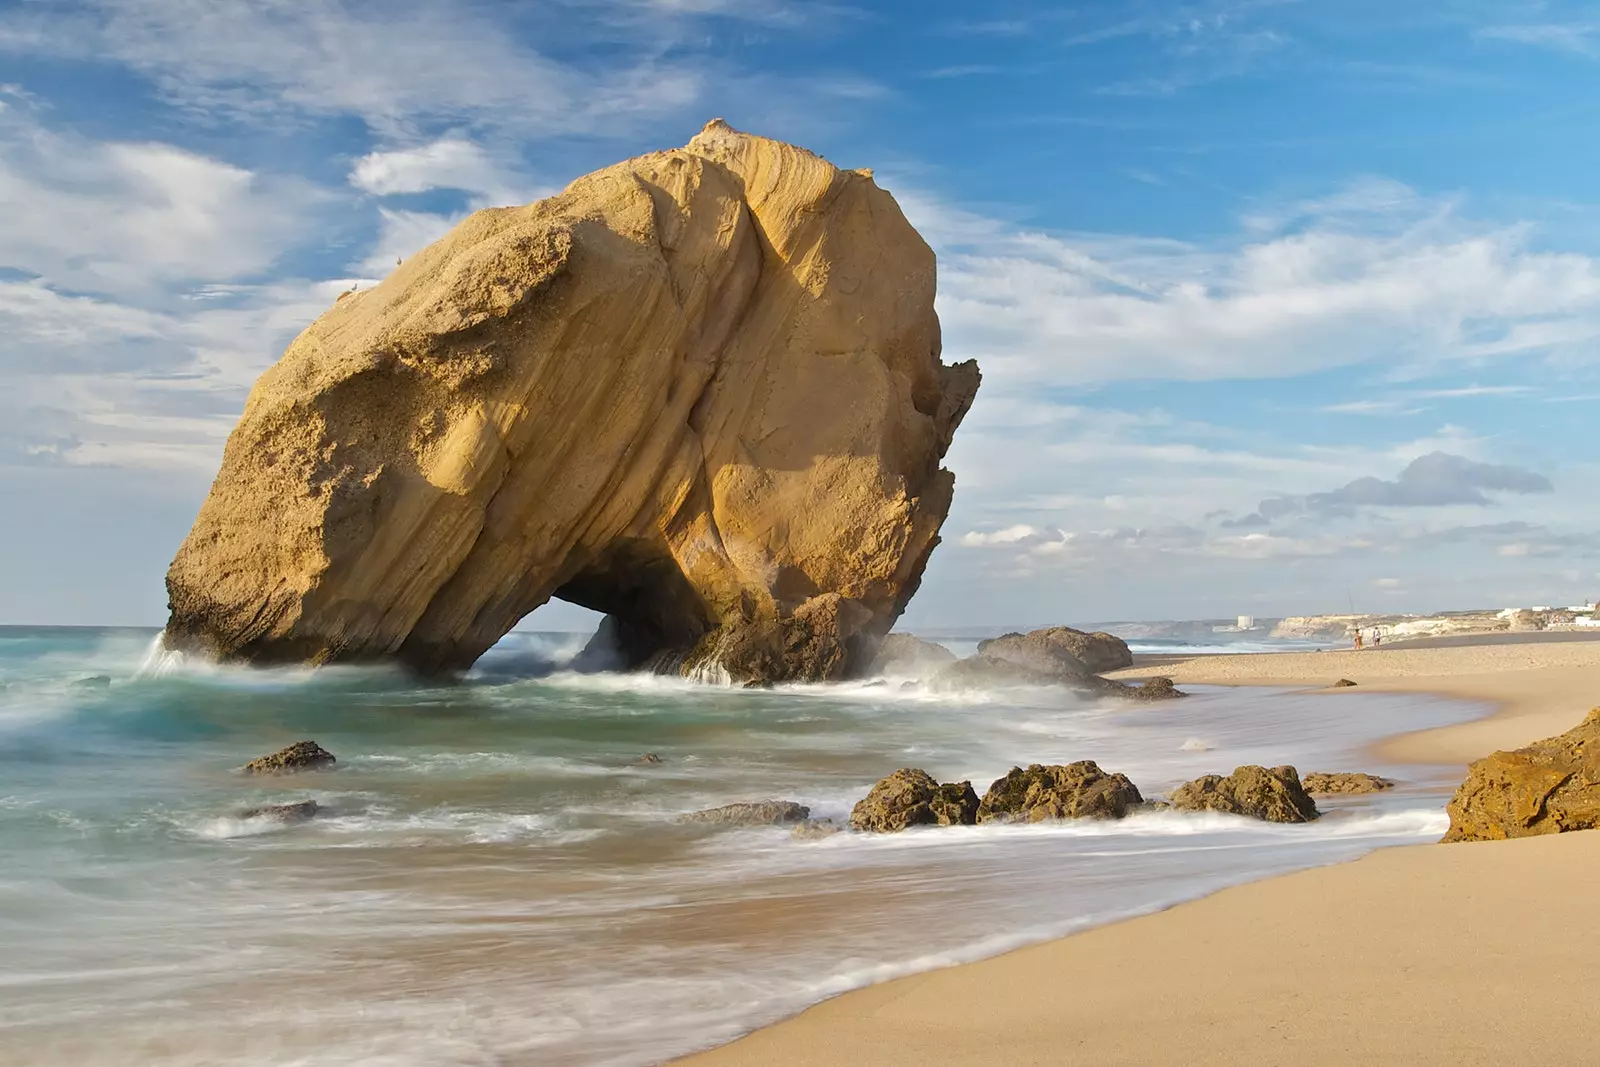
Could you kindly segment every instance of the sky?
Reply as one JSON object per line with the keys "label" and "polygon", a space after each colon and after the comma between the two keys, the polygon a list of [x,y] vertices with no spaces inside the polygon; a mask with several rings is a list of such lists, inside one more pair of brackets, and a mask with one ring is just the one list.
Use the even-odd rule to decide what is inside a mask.
{"label": "sky", "polygon": [[[870,167],[937,251],[946,361],[978,359],[985,383],[947,458],[958,487],[941,545],[904,623],[917,628],[1580,603],[1600,593],[1594,501],[1600,490],[1600,439],[1589,421],[1600,398],[1600,3],[1226,0],[1077,3],[785,3],[778,0],[229,0],[0,0],[0,500],[0,623],[159,624],[165,617],[164,571],[206,492],[250,385],[299,331],[351,285],[369,285],[475,208],[537,200],[596,167],[687,141],[709,118],[809,147],[845,167]],[[531,619],[556,627],[587,616],[557,606]]]}

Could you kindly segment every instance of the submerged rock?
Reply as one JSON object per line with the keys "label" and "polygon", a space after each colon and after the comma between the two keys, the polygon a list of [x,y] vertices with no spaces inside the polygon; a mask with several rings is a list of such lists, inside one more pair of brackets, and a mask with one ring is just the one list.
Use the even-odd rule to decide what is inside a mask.
{"label": "submerged rock", "polygon": [[1494,840],[1600,828],[1600,708],[1595,708],[1575,729],[1516,750],[1497,752],[1470,765],[1467,776],[1448,805],[1450,826],[1444,841]]}
{"label": "submerged rock", "polygon": [[243,767],[244,772],[250,774],[286,774],[309,770],[327,769],[337,762],[335,757],[313,741],[303,739],[273,754],[259,758],[248,763]]}
{"label": "submerged rock", "polygon": [[956,655],[943,645],[921,639],[912,634],[891,633],[880,642],[870,673],[885,675],[905,675],[920,676],[957,661]]}
{"label": "submerged rock", "polygon": [[683,821],[688,822],[740,827],[770,826],[802,822],[808,819],[810,812],[809,807],[790,801],[773,800],[760,802],[736,803],[689,813],[681,817]]}
{"label": "submerged rock", "polygon": [[1064,626],[1058,626],[1031,631],[1025,634],[1013,633],[979,643],[978,650],[1010,659],[1015,655],[1024,655],[1030,658],[1040,654],[1047,655],[1053,650],[1063,653],[1091,673],[1100,674],[1133,666],[1132,652],[1122,639],[1103,631],[1087,632]]}
{"label": "submerged rock", "polygon": [[1169,801],[1175,809],[1183,811],[1211,811],[1243,815],[1271,822],[1304,823],[1318,818],[1320,813],[1302,785],[1294,766],[1281,766],[1269,769],[1254,764],[1238,768],[1229,776],[1207,775],[1181,786],[1169,795]]}
{"label": "submerged rock", "polygon": [[1396,782],[1363,772],[1309,772],[1302,780],[1302,785],[1307,793],[1313,795],[1366,794],[1392,789]]}
{"label": "submerged rock", "polygon": [[794,826],[791,836],[799,840],[817,840],[843,832],[844,828],[831,819],[807,819]]}
{"label": "submerged rock", "polygon": [[920,768],[904,768],[880,780],[863,800],[854,805],[850,818],[850,826],[857,830],[872,832],[893,832],[920,825],[971,825],[976,822],[979,800],[969,781],[941,784]]}
{"label": "submerged rock", "polygon": [[293,823],[307,820],[315,816],[320,810],[319,804],[314,799],[301,802],[268,805],[246,809],[238,813],[241,819],[263,818],[285,823]]}
{"label": "submerged rock", "polygon": [[299,336],[254,386],[208,496],[168,572],[167,647],[255,663],[396,660],[424,673],[464,669],[532,610],[555,597],[603,612],[616,664],[747,682],[833,679],[858,674],[917,587],[952,499],[953,476],[939,465],[980,384],[976,363],[942,364],[933,253],[868,171],[844,171],[809,151],[736,131],[717,119],[682,148],[640,156],[584,177],[538,204],[478,211],[372,288],[345,295]]}
{"label": "submerged rock", "polygon": [[1015,766],[1008,774],[992,783],[979,805],[978,822],[1003,821],[1037,822],[1049,819],[1072,818],[1121,818],[1144,801],[1137,787],[1125,775],[1104,773],[1094,761],[1080,761],[1067,765],[1031,765],[1025,769]]}
{"label": "submerged rock", "polygon": [[96,675],[84,677],[77,679],[72,683],[75,687],[84,688],[108,688],[111,684],[111,678],[106,675]]}

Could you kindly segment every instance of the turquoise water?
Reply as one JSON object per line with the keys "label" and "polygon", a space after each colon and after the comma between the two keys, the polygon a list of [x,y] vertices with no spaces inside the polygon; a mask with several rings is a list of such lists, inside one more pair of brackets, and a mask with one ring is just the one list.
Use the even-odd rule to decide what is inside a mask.
{"label": "turquoise water", "polygon": [[[554,669],[583,643],[580,635],[511,635],[463,682],[425,685],[389,671],[224,669],[151,656],[155,631],[0,628],[0,1043],[9,1064],[648,1064],[729,1038],[838,991],[1161,907],[1231,883],[1441,835],[1450,773],[1377,767],[1362,750],[1379,735],[1471,718],[1484,709],[1420,697],[1213,690],[1153,708],[1086,704],[1058,690],[938,693],[907,680],[749,692],[629,675],[580,676]],[[1245,762],[1294,762],[1304,770],[1388,770],[1408,783],[1391,796],[1329,804],[1330,816],[1308,827],[1277,827],[1218,816],[1154,814],[1117,822],[952,829],[796,842],[784,829],[724,830],[678,822],[681,813],[738,800],[792,798],[841,820],[876,778],[907,764],[984,787],[1014,763],[1087,758],[1128,774],[1148,793]],[[331,773],[263,781],[239,775],[239,764],[301,738],[313,738],[340,757]],[[248,806],[315,798],[325,811],[301,826],[239,817]]]}

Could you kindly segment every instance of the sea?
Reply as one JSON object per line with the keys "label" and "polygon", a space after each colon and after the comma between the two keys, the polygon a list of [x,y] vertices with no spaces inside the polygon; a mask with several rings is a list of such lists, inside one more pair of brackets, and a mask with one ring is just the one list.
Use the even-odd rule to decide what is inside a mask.
{"label": "sea", "polygon": [[[513,632],[461,680],[424,682],[384,668],[254,669],[203,664],[161,652],[154,629],[0,628],[0,1060],[9,1065],[650,1065],[723,1042],[840,992],[1160,909],[1233,884],[1440,837],[1458,768],[1385,767],[1368,750],[1383,735],[1474,719],[1487,708],[1423,696],[1194,687],[1190,699],[1145,706],[1097,702],[1054,688],[945,692],[912,678],[747,691],[644,675],[575,673],[565,668],[585,635]],[[788,799],[840,822],[877,779],[907,765],[983,789],[1014,765],[1083,759],[1128,775],[1151,797],[1195,776],[1251,763],[1384,773],[1402,782],[1389,794],[1322,801],[1326,816],[1311,825],[1278,826],[1223,815],[1151,813],[1116,821],[930,829],[797,840],[786,828],[728,829],[681,821],[685,813],[741,800]],[[339,759],[329,772],[269,779],[241,775],[241,764],[299,739],[314,739]],[[241,813],[255,806],[311,799],[322,812],[291,826]],[[1206,645],[1170,641],[1135,649],[1174,652]],[[947,637],[963,653],[974,637]]]}

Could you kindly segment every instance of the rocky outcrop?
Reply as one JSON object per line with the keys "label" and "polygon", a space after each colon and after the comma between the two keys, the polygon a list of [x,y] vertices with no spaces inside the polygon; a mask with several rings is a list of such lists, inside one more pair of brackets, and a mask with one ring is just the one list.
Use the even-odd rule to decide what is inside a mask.
{"label": "rocky outcrop", "polygon": [[921,639],[912,634],[892,633],[885,637],[879,645],[871,670],[872,674],[902,677],[919,678],[957,660],[956,655],[943,645]]}
{"label": "rocky outcrop", "polygon": [[681,819],[686,822],[735,827],[748,827],[771,826],[804,822],[809,818],[810,808],[792,801],[764,801],[762,802],[736,803],[686,814]]}
{"label": "rocky outcrop", "polygon": [[1392,789],[1396,782],[1370,774],[1359,772],[1312,772],[1305,775],[1301,782],[1304,789],[1309,795],[1343,795],[1366,794]]}
{"label": "rocky outcrop", "polygon": [[978,646],[976,658],[1005,663],[1039,675],[1051,675],[1061,681],[1081,680],[1096,673],[1050,630],[1040,630],[1025,634],[1011,633],[981,642]]}
{"label": "rocky outcrop", "polygon": [[240,819],[264,819],[287,824],[305,821],[317,815],[320,810],[319,804],[314,799],[301,802],[269,805],[245,809],[238,814]]}
{"label": "rocky outcrop", "polygon": [[824,680],[859,672],[916,589],[950,503],[954,480],[939,464],[980,382],[976,364],[941,364],[933,253],[867,171],[842,170],[803,149],[738,132],[715,120],[683,148],[641,156],[582,178],[544,202],[477,212],[373,288],[343,296],[256,383],[209,495],[168,573],[167,646],[240,661],[317,663],[393,659],[427,673],[465,668],[529,612],[554,596],[604,613],[617,663],[739,681]]}
{"label": "rocky outcrop", "polygon": [[1342,678],[1331,684],[1330,688],[1346,688],[1357,687],[1358,683],[1352,680],[1346,678]]}
{"label": "rocky outcrop", "polygon": [[1136,687],[1128,687],[1126,693],[1122,694],[1125,698],[1139,702],[1155,702],[1185,697],[1187,693],[1177,689],[1172,679],[1164,676],[1156,676],[1148,679]]}
{"label": "rocky outcrop", "polygon": [[250,761],[243,768],[244,773],[259,775],[278,775],[310,770],[320,770],[332,767],[337,761],[335,757],[313,741],[303,739],[275,753]]}
{"label": "rocky outcrop", "polygon": [[1063,626],[1032,631],[1026,634],[1012,633],[978,643],[978,651],[1016,662],[1025,662],[1037,666],[1041,655],[1049,657],[1051,650],[1059,650],[1091,673],[1100,674],[1133,666],[1132,653],[1122,639],[1105,632],[1086,632]]}
{"label": "rocky outcrop", "polygon": [[1211,811],[1242,815],[1273,822],[1302,823],[1316,819],[1320,813],[1302,785],[1295,768],[1291,766],[1268,768],[1252,765],[1238,768],[1229,776],[1207,775],[1183,785],[1169,795],[1168,800],[1177,811]]}
{"label": "rocky outcrop", "polygon": [[857,830],[872,832],[893,832],[920,825],[971,825],[976,823],[979,800],[969,781],[940,784],[922,769],[904,768],[880,780],[863,800],[854,805],[850,818],[850,826]]}
{"label": "rocky outcrop", "polygon": [[1468,775],[1448,805],[1450,825],[1445,841],[1492,840],[1600,828],[1600,708],[1595,708],[1575,729],[1518,750],[1497,752],[1470,765]]}
{"label": "rocky outcrop", "polygon": [[1026,769],[1014,767],[1008,774],[992,783],[979,805],[977,816],[979,822],[1004,821],[1038,822],[1049,819],[1090,817],[1095,818],[1121,818],[1144,801],[1136,785],[1123,775],[1105,773],[1092,761],[1079,761],[1068,765],[1031,765]]}

